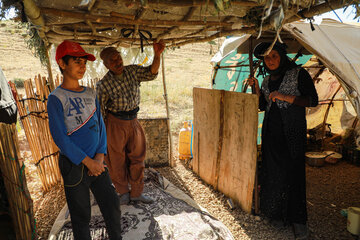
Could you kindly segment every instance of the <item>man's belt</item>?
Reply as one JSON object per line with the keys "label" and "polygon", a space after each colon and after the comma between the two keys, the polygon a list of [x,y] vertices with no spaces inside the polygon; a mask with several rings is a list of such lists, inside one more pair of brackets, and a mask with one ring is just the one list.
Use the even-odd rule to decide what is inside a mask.
{"label": "man's belt", "polygon": [[119,112],[107,111],[111,114],[117,118],[123,120],[132,120],[136,118],[137,116],[137,112],[139,111],[139,107],[138,107],[133,110],[129,111],[117,111]]}

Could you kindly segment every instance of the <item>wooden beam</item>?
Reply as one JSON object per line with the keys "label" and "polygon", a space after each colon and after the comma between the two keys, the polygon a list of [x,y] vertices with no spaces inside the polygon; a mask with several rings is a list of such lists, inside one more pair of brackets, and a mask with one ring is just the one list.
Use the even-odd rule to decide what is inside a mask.
{"label": "wooden beam", "polygon": [[[94,35],[90,33],[88,34],[81,34],[83,35],[77,34],[75,37],[74,34],[65,35],[61,34],[58,34],[54,32],[49,32],[45,34],[48,38],[64,40],[68,39],[77,40],[90,41],[88,42],[95,40],[112,42],[115,41],[120,41],[132,43],[140,46],[140,38],[127,38],[115,36],[113,37],[109,37],[97,34],[98,35]],[[178,37],[176,38],[170,38],[164,39],[162,40],[166,43],[172,43],[180,41],[196,41],[203,38],[198,37]],[[156,41],[156,38],[152,38],[147,40],[150,42],[155,41]]]}
{"label": "wooden beam", "polygon": [[135,17],[136,20],[140,19],[144,14],[145,12],[145,8],[141,7],[140,8],[136,10]]}
{"label": "wooden beam", "polygon": [[[253,34],[257,32],[259,28],[253,27],[247,28],[237,29],[233,31],[230,30],[219,32],[211,36],[202,38],[195,40],[196,39],[190,40],[186,40],[171,44],[169,47],[180,46],[192,43],[199,42],[204,42],[212,40],[223,36],[241,34]],[[294,15],[290,15],[285,19],[285,23],[296,21],[309,17],[311,17],[327,12],[331,10],[327,3],[323,3],[305,10],[301,10]],[[339,1],[333,0],[329,0],[329,3],[332,8],[335,9],[341,8],[345,6],[345,4],[341,4]],[[269,22],[263,25],[262,31],[266,31],[273,28],[272,27]]]}
{"label": "wooden beam", "polygon": [[81,12],[77,12],[61,10],[50,8],[41,8],[41,12],[45,14],[61,17],[65,17],[84,20],[84,21],[89,20],[98,23],[115,23],[135,25],[152,25],[159,26],[157,25],[184,26],[198,26],[196,25],[203,26],[216,26],[231,27],[234,23],[228,23],[213,21],[187,21],[165,20],[144,20],[140,19],[136,20],[131,20],[118,17],[104,16],[94,15]]}
{"label": "wooden beam", "polygon": [[110,14],[111,17],[118,17],[127,19],[131,20],[135,20],[135,16],[133,15],[127,15],[123,14],[113,11],[111,11]]}
{"label": "wooden beam", "polygon": [[45,42],[45,46],[49,44],[45,36],[45,33],[47,29],[45,27],[45,22],[41,13],[40,9],[35,3],[33,0],[23,0],[24,10],[26,15],[31,22],[32,23],[37,26],[39,26],[37,29],[39,35],[43,40]]}
{"label": "wooden beam", "polygon": [[[176,0],[147,0],[147,5],[143,7],[156,6],[177,7],[189,7],[202,6],[210,3],[211,4],[213,5],[212,1],[204,0],[180,0],[182,1]],[[231,1],[231,4],[236,6],[249,7],[262,6],[265,4],[258,4],[258,3],[254,1],[249,1],[239,0],[237,1]],[[142,6],[140,1],[133,2],[135,1],[131,0],[125,0],[121,2],[123,2],[128,5],[133,4],[137,4],[137,6]],[[113,2],[113,0],[107,0],[105,1],[109,1]]]}
{"label": "wooden beam", "polygon": [[[91,32],[92,30],[89,25],[84,22],[85,23],[64,24],[49,25],[47,30],[50,30],[61,33],[62,32],[73,32],[73,29],[78,29],[78,31],[86,33],[85,31]],[[114,24],[108,23],[104,24],[94,23],[92,21],[92,25],[96,30],[97,31],[106,31],[111,30],[114,28],[131,28],[135,25],[124,24],[118,25],[120,24]],[[160,31],[165,31],[169,29],[168,27],[156,27],[141,25],[143,26],[139,26],[140,31],[141,30],[145,30],[152,31],[152,30],[162,32]],[[191,28],[181,28],[181,30],[186,31],[190,31],[195,29],[190,27]]]}
{"label": "wooden beam", "polygon": [[[167,36],[171,35],[171,33],[175,32],[173,31],[179,30],[179,26],[175,26],[169,29],[169,30],[164,32],[163,34],[159,34],[156,41],[158,41],[166,37]],[[182,20],[183,21],[188,21],[192,16],[196,9],[196,7],[190,7],[189,11],[187,13]]]}

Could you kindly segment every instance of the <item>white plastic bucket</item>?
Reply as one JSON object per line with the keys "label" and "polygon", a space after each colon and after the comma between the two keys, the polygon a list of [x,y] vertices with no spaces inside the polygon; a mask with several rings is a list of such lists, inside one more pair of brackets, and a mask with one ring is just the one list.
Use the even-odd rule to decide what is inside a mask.
{"label": "white plastic bucket", "polygon": [[360,208],[356,207],[349,207],[348,210],[347,226],[347,230],[351,233],[355,235],[360,235]]}

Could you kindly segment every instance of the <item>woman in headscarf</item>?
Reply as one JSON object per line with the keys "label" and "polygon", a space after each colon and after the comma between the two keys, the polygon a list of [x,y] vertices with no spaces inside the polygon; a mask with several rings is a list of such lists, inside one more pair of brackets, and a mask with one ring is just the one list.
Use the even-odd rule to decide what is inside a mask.
{"label": "woman in headscarf", "polygon": [[270,219],[271,224],[278,228],[282,228],[289,224],[292,224],[296,239],[307,239],[308,235],[306,201],[305,161],[306,139],[306,132],[307,128],[305,114],[305,107],[315,107],[318,103],[318,96],[311,77],[306,70],[297,65],[289,59],[284,44],[276,43],[270,52],[265,57],[264,55],[272,43],[264,42],[257,45],[254,50],[254,55],[259,59],[263,60],[264,66],[268,74],[265,78],[260,89],[257,79],[253,78],[249,79],[249,84],[254,85],[259,98],[259,106],[260,110],[265,110],[265,114],[262,131],[262,160],[259,174],[260,192],[260,212]]}

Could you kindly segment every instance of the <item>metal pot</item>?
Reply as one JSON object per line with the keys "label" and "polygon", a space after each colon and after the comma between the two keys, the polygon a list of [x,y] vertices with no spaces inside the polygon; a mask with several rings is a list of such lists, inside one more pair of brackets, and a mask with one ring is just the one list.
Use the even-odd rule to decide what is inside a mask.
{"label": "metal pot", "polygon": [[327,154],[324,152],[308,152],[304,155],[306,156],[306,160],[307,164],[313,167],[320,167],[324,165],[326,157],[327,157],[334,154],[334,152],[330,153],[331,154]]}

